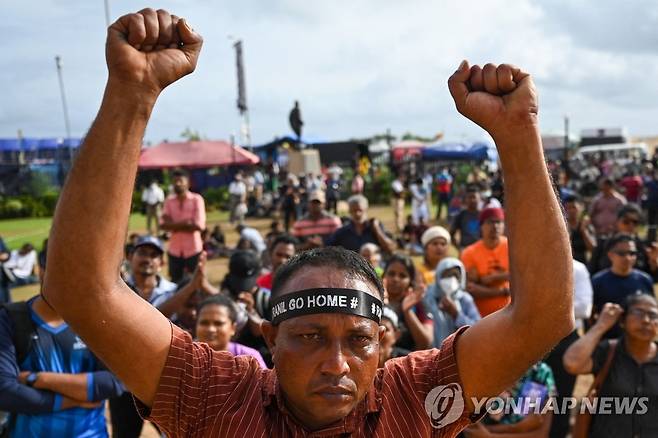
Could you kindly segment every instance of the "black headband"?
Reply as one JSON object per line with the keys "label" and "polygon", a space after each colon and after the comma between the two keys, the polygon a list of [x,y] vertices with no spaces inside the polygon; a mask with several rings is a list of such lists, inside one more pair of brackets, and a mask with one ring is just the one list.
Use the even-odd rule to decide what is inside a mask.
{"label": "black headband", "polygon": [[380,323],[382,311],[382,303],[380,299],[366,292],[352,289],[330,288],[315,288],[289,293],[274,299],[270,304],[273,325],[277,325],[281,322],[294,317],[305,315],[323,313],[340,313],[365,317],[374,321]]}

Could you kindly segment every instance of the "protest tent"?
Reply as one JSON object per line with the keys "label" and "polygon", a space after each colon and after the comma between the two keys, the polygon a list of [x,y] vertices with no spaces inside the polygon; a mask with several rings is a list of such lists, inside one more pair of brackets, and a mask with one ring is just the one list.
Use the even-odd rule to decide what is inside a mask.
{"label": "protest tent", "polygon": [[427,143],[415,140],[407,140],[394,144],[391,150],[392,156],[394,161],[413,160],[422,157],[422,151],[427,147]]}
{"label": "protest tent", "polygon": [[142,149],[139,164],[140,169],[189,168],[187,169],[240,165],[248,165],[257,164],[260,160],[256,155],[236,145],[232,145],[225,141],[213,141],[206,140],[200,141],[165,143]]}
{"label": "protest tent", "polygon": [[494,145],[483,142],[475,142],[470,144],[466,143],[439,143],[425,147],[421,152],[423,160],[430,161],[496,161],[498,156]]}

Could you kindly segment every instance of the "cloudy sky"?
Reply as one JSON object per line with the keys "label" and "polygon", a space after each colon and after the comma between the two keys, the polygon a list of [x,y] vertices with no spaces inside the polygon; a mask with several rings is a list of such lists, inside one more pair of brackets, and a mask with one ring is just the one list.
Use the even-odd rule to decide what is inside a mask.
{"label": "cloudy sky", "polygon": [[[624,2],[608,0],[530,0],[418,1],[370,0],[356,1],[265,0],[255,1],[162,0],[157,4],[123,0],[109,0],[112,19],[147,6],[162,7],[185,18],[206,39],[197,71],[165,91],[157,105],[146,134],[146,141],[176,140],[187,126],[212,139],[226,139],[240,131],[236,103],[235,59],[229,35],[243,39],[253,142],[259,144],[290,131],[286,117],[295,99],[300,100],[307,134],[330,141],[369,136],[390,129],[395,136],[408,131],[427,136],[443,131],[448,140],[479,139],[483,133],[455,112],[445,81],[464,57],[474,63],[513,62],[533,74],[539,89],[542,130],[549,134],[562,132],[564,114],[569,116],[575,134],[582,128],[625,126],[632,135],[658,135],[658,2],[651,0]],[[73,136],[83,136],[97,111],[106,78],[104,59],[105,20],[103,0],[41,0],[37,2],[3,2],[4,18],[0,23],[3,53],[0,59],[0,137],[14,137],[20,128],[26,137],[64,136],[65,132],[54,57],[61,55]]]}

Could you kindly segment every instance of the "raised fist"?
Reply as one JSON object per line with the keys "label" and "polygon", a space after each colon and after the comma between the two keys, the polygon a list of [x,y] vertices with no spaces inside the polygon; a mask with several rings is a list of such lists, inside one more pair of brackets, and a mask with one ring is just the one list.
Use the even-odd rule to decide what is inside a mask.
{"label": "raised fist", "polygon": [[620,318],[623,313],[623,309],[620,305],[612,303],[606,303],[600,313],[598,317],[597,323],[608,329],[614,326]]}
{"label": "raised fist", "polygon": [[167,86],[182,77],[194,71],[203,41],[201,36],[194,32],[184,20],[163,10],[144,9],[139,12],[122,16],[108,28],[106,47],[106,59],[109,71],[110,80],[137,87],[158,94]]}
{"label": "raised fist", "polygon": [[529,75],[518,68],[508,64],[502,64],[498,66],[487,64],[482,68],[477,65],[470,67],[467,61],[463,61],[455,73],[449,78],[448,85],[458,111],[490,133],[493,138],[512,134],[524,126],[537,124],[538,105],[535,87]]}

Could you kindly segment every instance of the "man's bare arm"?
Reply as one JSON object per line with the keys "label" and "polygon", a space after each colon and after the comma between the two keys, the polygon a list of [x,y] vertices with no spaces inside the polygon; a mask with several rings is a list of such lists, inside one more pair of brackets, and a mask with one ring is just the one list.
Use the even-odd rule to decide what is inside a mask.
{"label": "man's bare arm", "polygon": [[[489,63],[482,69],[464,62],[449,80],[449,87],[458,111],[488,131],[496,142],[504,174],[506,219],[509,238],[510,276],[512,303],[504,309],[484,318],[462,335],[457,345],[457,360],[468,403],[471,397],[488,397],[495,396],[511,385],[532,365],[573,329],[572,290],[572,261],[567,230],[544,161],[538,123],[536,91],[529,75],[510,65],[495,66]],[[490,366],[481,368],[482,358],[487,358]]]}
{"label": "man's bare arm", "polygon": [[44,287],[44,296],[96,354],[124,383],[139,398],[149,406],[152,402],[168,351],[171,338],[170,324],[164,316],[128,288],[119,276],[119,267],[122,257],[122,243],[126,234],[132,194],[144,130],[158,95],[165,87],[194,70],[202,43],[201,37],[192,31],[184,21],[161,10],[146,9],[122,17],[108,29],[106,52],[109,76],[102,104],[96,119],[86,137],[59,200],[49,241],[49,264]]}
{"label": "man's bare arm", "polygon": [[469,282],[467,285],[467,291],[475,298],[489,298],[499,296],[508,295],[509,291],[506,289],[500,289],[484,286],[480,284],[473,282]]}

